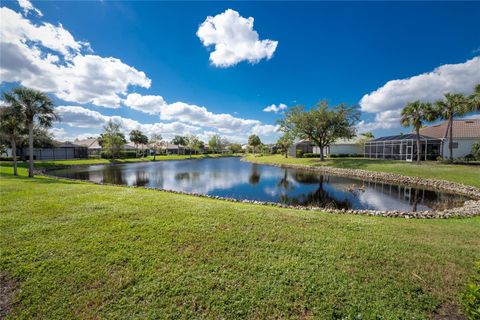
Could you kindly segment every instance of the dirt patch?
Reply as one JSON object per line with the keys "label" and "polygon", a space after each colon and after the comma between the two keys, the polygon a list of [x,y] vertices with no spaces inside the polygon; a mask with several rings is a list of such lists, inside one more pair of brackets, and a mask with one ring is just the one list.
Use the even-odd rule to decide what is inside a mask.
{"label": "dirt patch", "polygon": [[13,307],[15,294],[18,287],[18,282],[13,279],[6,274],[0,271],[0,319],[5,319],[8,314]]}
{"label": "dirt patch", "polygon": [[459,306],[450,302],[445,302],[438,306],[431,318],[433,320],[467,320],[466,316],[462,314],[460,309]]}

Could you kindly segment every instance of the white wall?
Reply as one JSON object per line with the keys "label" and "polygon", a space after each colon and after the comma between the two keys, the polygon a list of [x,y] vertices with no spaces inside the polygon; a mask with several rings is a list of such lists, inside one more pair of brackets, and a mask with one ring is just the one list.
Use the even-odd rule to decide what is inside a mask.
{"label": "white wall", "polygon": [[363,145],[351,144],[332,144],[330,147],[330,154],[358,154],[363,155],[364,151],[364,149]]}
{"label": "white wall", "polygon": [[[477,141],[479,141],[480,139],[470,138],[472,139],[455,139],[454,137],[453,141],[454,143],[458,143],[458,147],[457,148],[453,148],[453,157],[456,158],[463,157],[469,154],[471,154],[473,144]],[[445,139],[443,143],[443,147],[442,156],[444,158],[449,158],[450,154],[449,153],[449,139]]]}

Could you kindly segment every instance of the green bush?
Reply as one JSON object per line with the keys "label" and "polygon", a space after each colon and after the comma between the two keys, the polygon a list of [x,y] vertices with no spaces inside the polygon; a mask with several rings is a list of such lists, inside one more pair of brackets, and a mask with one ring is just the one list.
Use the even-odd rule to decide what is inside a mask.
{"label": "green bush", "polygon": [[[123,159],[128,158],[136,158],[137,156],[136,151],[121,151],[118,157],[119,158]],[[111,159],[111,155],[105,151],[102,151],[100,155],[101,157],[102,158],[107,159]],[[140,156],[141,156],[141,154],[137,155]]]}
{"label": "green bush", "polygon": [[299,158],[303,158],[304,153],[303,152],[302,150],[296,150],[296,157]]}
{"label": "green bush", "polygon": [[476,142],[475,142],[473,146],[472,147],[472,154],[475,159],[480,160],[480,140]]}
{"label": "green bush", "polygon": [[363,157],[363,155],[359,154],[331,154],[330,157],[333,158],[340,158],[357,157]]}
{"label": "green bush", "polygon": [[319,158],[320,156],[319,154],[311,153],[304,153],[303,156],[305,158]]}
{"label": "green bush", "polygon": [[465,291],[462,297],[462,302],[465,313],[468,319],[472,320],[475,319],[480,319],[480,261],[476,263],[475,270],[470,282],[468,283]]}

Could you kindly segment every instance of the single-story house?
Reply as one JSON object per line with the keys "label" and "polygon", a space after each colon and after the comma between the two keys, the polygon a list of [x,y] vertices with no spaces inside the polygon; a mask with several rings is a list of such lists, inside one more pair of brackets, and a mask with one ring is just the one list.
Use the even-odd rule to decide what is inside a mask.
{"label": "single-story house", "polygon": [[[88,158],[88,150],[86,147],[76,144],[67,142],[63,143],[59,143],[53,147],[47,148],[33,148],[33,154],[34,160],[56,160],[79,159],[84,159]],[[18,155],[23,159],[29,159],[29,152],[28,147],[19,150]]]}
{"label": "single-story house", "polygon": [[89,156],[90,155],[99,155],[102,149],[98,142],[98,138],[89,138],[85,139],[80,139],[82,140],[76,139],[74,142],[75,144],[83,146],[87,148]]}
{"label": "single-story house", "polygon": [[332,143],[328,149],[328,154],[331,155],[349,154],[350,155],[359,155],[363,156],[364,152],[364,146],[363,139],[360,135],[351,139],[340,139]]}
{"label": "single-story house", "polygon": [[[480,119],[462,119],[460,120],[454,120],[452,128],[453,132],[453,157],[456,158],[463,157],[471,153],[473,144],[480,139]],[[440,154],[443,158],[449,158],[450,154],[449,153],[449,125],[448,121],[441,122],[443,123],[425,127],[420,130],[420,134],[426,136],[441,139],[442,143]]]}
{"label": "single-story house", "polygon": [[[364,155],[366,158],[387,159],[412,161],[416,159],[417,151],[416,134],[399,134],[401,135],[388,136],[376,138],[365,142],[364,147]],[[442,142],[441,139],[421,135],[420,137],[422,153],[422,160],[436,160],[441,154],[441,146]]]}
{"label": "single-story house", "polygon": [[[303,154],[302,155],[307,153],[320,154],[320,148],[312,143],[312,142],[306,139],[302,140],[300,140],[295,142],[289,147],[288,152],[288,156],[293,157],[297,157],[298,152],[299,153]],[[327,155],[327,148],[325,148],[324,151],[324,155]]]}

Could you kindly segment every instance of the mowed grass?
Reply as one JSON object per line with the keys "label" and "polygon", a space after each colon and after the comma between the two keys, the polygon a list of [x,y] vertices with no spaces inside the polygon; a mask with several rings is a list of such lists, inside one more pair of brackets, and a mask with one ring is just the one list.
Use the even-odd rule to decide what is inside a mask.
{"label": "mowed grass", "polygon": [[443,303],[457,304],[476,260],[480,259],[480,218],[439,220],[414,220],[331,214],[228,202],[137,188],[106,186],[42,177],[26,178],[26,169],[20,168],[21,177],[12,177],[12,168],[2,167],[0,173],[0,271],[16,279],[19,287],[9,318],[83,319],[224,318],[297,318],[426,319]]}
{"label": "mowed grass", "polygon": [[253,162],[265,164],[291,164],[317,166],[326,166],[342,168],[357,169],[394,173],[409,176],[416,176],[424,178],[433,178],[447,180],[473,186],[480,187],[480,165],[464,165],[446,164],[432,161],[422,162],[421,166],[413,163],[403,161],[385,160],[358,158],[330,158],[322,162],[317,158],[286,158],[281,155],[273,155],[261,156],[247,155],[246,160]]}
{"label": "mowed grass", "polygon": [[[81,159],[59,160],[49,160],[35,161],[35,168],[45,168],[55,166],[66,166],[85,165],[102,164],[113,163],[111,159],[95,158],[91,158],[87,159]],[[181,160],[211,158],[224,157],[239,156],[234,154],[209,154],[185,155],[174,155],[156,155],[155,161]],[[144,162],[153,161],[155,157],[151,156],[145,157],[131,158],[121,159],[116,159],[114,163],[123,163]],[[0,166],[8,167],[13,166],[13,161],[0,161]],[[19,161],[17,166],[28,168],[28,162]]]}

